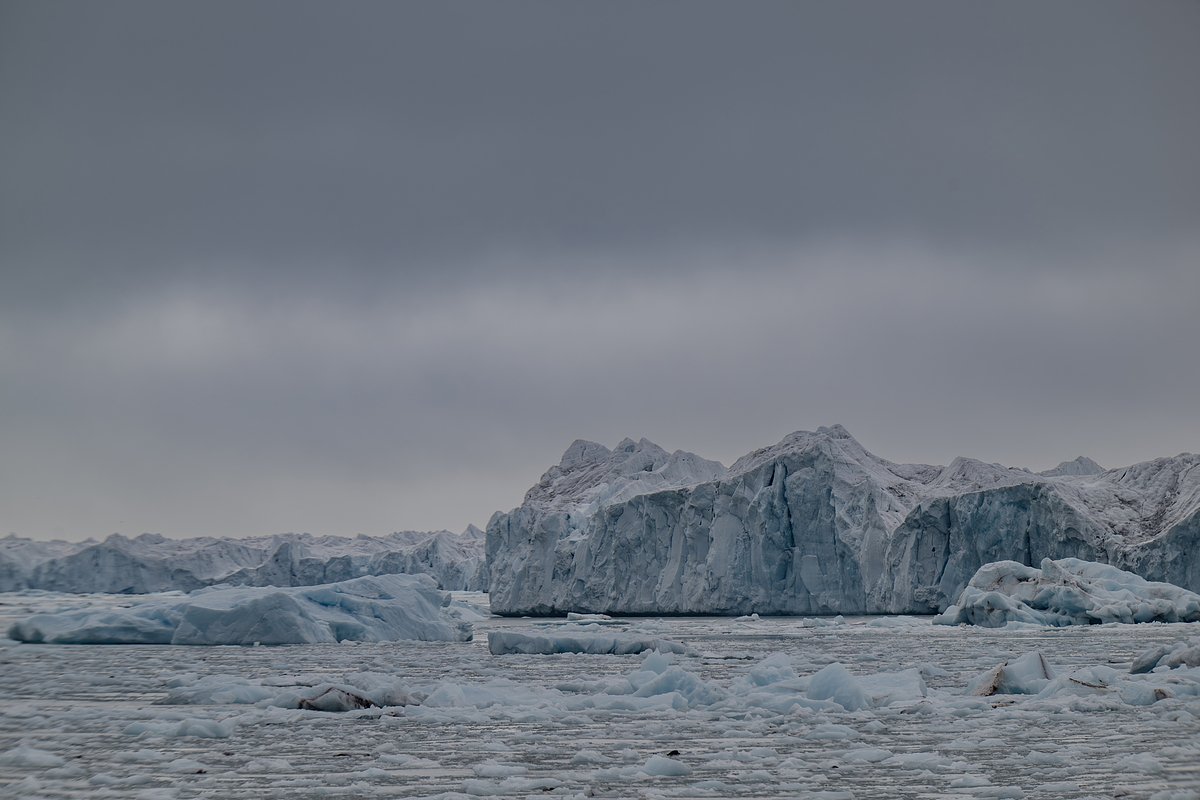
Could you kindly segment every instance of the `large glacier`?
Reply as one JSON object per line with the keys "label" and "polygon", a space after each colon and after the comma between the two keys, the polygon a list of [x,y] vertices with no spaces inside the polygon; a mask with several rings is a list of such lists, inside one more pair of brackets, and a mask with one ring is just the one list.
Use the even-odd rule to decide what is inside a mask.
{"label": "large glacier", "polygon": [[1107,471],[1083,457],[1042,473],[959,457],[946,466],[894,463],[871,454],[841,426],[790,434],[779,443],[744,456],[728,468],[680,450],[672,454],[647,441],[625,440],[614,449],[577,440],[513,511],[495,514],[486,528],[492,611],[504,614],[547,614],[567,612],[734,614],[936,613],[945,609],[984,563],[1007,560],[1027,565],[1069,557],[1111,564],[1150,579],[1200,591],[1200,455],[1184,454]]}
{"label": "large glacier", "polygon": [[465,532],[400,532],[382,536],[339,537],[292,534],[246,538],[209,538],[171,539],[149,533],[131,538],[115,534],[99,542],[36,541],[11,535],[0,539],[0,592],[32,589],[84,593],[149,593],[174,590],[189,591],[215,584],[258,586],[303,586],[342,581],[367,575],[426,573],[432,575],[444,590],[487,590],[483,531],[470,525]]}

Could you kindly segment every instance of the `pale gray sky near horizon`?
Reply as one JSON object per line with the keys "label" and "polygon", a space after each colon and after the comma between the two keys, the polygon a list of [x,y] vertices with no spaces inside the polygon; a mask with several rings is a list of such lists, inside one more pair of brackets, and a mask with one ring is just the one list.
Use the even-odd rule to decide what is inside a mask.
{"label": "pale gray sky near horizon", "polygon": [[504,2],[0,2],[0,533],[79,539],[110,534],[242,535],[297,531],[349,534],[483,525],[494,510],[510,508],[573,439],[646,438],[727,462],[796,430],[842,422],[871,451],[893,460],[945,463],[958,454],[1040,470],[1083,453],[1109,467],[1200,448],[1200,83],[1200,4],[1189,2]]}

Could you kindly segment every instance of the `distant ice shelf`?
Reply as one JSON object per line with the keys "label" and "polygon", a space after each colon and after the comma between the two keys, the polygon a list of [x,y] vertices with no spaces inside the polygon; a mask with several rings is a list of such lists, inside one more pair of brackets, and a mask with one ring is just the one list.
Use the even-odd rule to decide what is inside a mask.
{"label": "distant ice shelf", "polygon": [[174,590],[189,591],[215,584],[258,586],[301,586],[335,582],[368,575],[425,573],[433,576],[444,590],[485,591],[487,575],[484,557],[484,532],[470,525],[463,533],[405,531],[382,536],[339,537],[292,534],[245,538],[200,538],[172,539],[150,533],[131,538],[115,534],[99,542],[38,541],[11,535],[0,539],[0,592],[34,589],[82,593],[151,593]]}

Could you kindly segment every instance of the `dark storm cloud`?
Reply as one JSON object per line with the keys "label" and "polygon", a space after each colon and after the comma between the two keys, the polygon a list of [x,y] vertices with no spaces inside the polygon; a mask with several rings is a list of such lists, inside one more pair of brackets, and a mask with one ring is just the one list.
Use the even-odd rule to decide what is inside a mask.
{"label": "dark storm cloud", "polygon": [[5,253],[39,265],[27,279],[57,293],[69,289],[54,278],[97,284],[132,275],[225,267],[263,280],[348,259],[350,269],[404,274],[501,246],[519,249],[626,246],[667,241],[786,239],[835,231],[951,236],[1005,242],[1028,238],[1091,237],[1113,228],[1152,237],[1193,225],[1200,210],[1200,104],[1194,82],[1200,11],[1194,4],[758,3],[743,7],[694,3],[360,3],[339,7],[301,3],[50,3],[6,4],[0,44]]}
{"label": "dark storm cloud", "polygon": [[0,422],[6,453],[0,472],[0,525],[26,533],[347,531],[464,525],[510,505],[572,438],[642,435],[727,460],[794,429],[841,421],[883,456],[943,461],[959,453],[1041,467],[1083,452],[1108,462],[1200,447],[1195,398],[1200,200],[1199,6],[1192,3],[294,3],[6,3],[0,7]]}

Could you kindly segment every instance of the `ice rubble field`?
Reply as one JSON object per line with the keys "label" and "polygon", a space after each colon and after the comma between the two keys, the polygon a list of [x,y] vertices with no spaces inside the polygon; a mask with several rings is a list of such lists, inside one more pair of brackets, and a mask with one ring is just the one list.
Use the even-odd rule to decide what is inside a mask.
{"label": "ice rubble field", "polygon": [[[1129,667],[1138,655],[1197,637],[1197,623],[990,628],[933,626],[928,618],[639,619],[600,626],[587,621],[491,619],[477,622],[472,642],[398,642],[261,647],[92,646],[15,644],[0,645],[0,797],[223,798],[558,796],[641,797],[990,798],[1200,798],[1200,668],[1188,667],[1130,676]],[[489,632],[535,637],[661,639],[681,643],[692,655],[490,654]],[[52,610],[81,601],[43,594],[0,596],[0,626],[31,610]],[[297,708],[306,700],[311,707],[353,708],[340,713]],[[1039,694],[971,694],[993,688]],[[356,708],[355,697],[386,706]]]}

